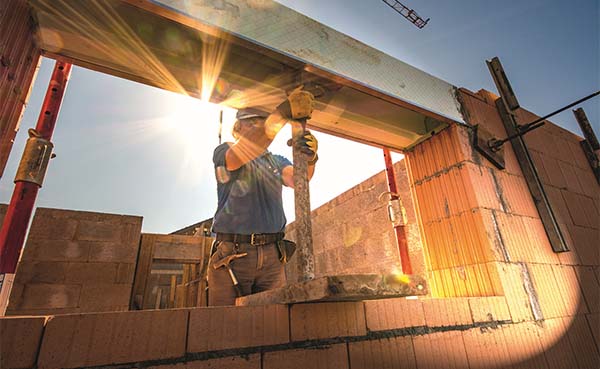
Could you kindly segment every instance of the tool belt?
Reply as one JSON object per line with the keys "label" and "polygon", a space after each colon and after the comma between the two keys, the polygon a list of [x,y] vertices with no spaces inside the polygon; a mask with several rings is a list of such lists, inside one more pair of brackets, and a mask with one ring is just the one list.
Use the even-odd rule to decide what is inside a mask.
{"label": "tool belt", "polygon": [[282,232],[277,233],[268,233],[258,234],[244,235],[240,234],[220,233],[216,233],[216,240],[229,242],[249,244],[256,246],[258,246],[277,242],[284,239],[285,234]]}

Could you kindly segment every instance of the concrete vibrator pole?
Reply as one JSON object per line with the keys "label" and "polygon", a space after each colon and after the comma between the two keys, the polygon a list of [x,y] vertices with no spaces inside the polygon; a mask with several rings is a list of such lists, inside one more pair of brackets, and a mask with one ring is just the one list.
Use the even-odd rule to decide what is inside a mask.
{"label": "concrete vibrator pole", "polygon": [[[296,240],[298,245],[298,249],[300,269],[300,281],[308,281],[314,279],[314,258],[312,234],[312,230],[308,173],[308,165],[306,155],[301,152],[296,145],[292,145],[293,149],[293,157],[294,173],[293,177],[294,185],[295,212],[296,232]],[[306,119],[292,122],[292,135],[294,141],[305,135]]]}

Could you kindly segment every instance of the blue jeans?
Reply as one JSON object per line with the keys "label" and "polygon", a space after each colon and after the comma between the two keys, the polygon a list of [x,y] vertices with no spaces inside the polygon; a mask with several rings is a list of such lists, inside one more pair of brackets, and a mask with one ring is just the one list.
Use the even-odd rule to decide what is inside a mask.
{"label": "blue jeans", "polygon": [[235,305],[236,293],[233,287],[233,283],[229,273],[225,267],[215,269],[213,265],[224,257],[237,253],[248,253],[247,256],[232,260],[230,267],[238,280],[243,296],[285,286],[286,280],[284,266],[279,259],[279,253],[276,243],[255,246],[247,243],[236,244],[228,241],[217,241],[216,250],[210,259],[208,273],[208,306],[216,306]]}

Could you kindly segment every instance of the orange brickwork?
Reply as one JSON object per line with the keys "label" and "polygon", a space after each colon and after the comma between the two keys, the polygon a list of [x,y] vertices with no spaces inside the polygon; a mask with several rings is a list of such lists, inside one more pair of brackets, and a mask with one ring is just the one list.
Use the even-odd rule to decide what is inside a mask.
{"label": "orange brickwork", "polygon": [[[418,146],[406,155],[420,223],[430,285],[434,296],[445,297],[498,295],[511,296],[509,306],[512,312],[526,320],[534,313],[542,317],[545,310],[551,318],[575,311],[587,312],[579,287],[585,283],[585,290],[591,300],[599,285],[598,280],[590,277],[598,267],[598,221],[600,205],[598,195],[600,189],[579,145],[581,138],[548,122],[544,127],[527,134],[525,138],[554,212],[571,251],[563,253],[553,253],[540,218],[510,143],[503,146],[507,169],[500,171],[471,147],[472,133],[468,126],[454,125]],[[478,124],[497,138],[504,138],[506,133],[494,102],[497,96],[483,90],[475,94],[461,88],[459,92],[466,121],[471,125]],[[538,117],[521,108],[516,116],[519,123],[524,124]],[[569,301],[562,306],[554,300],[559,294]],[[528,309],[539,310],[527,314]]]}
{"label": "orange brickwork", "polygon": [[[586,314],[597,313],[600,285],[598,276],[599,262],[597,241],[600,226],[598,222],[600,210],[599,195],[600,187],[596,181],[579,143],[582,138],[548,122],[543,127],[526,134],[524,138],[552,208],[570,251],[561,253],[553,252],[512,149],[509,144],[505,145],[506,170],[500,171],[485,159],[480,158],[482,168],[486,167],[495,178],[498,197],[503,205],[501,209],[484,209],[493,216],[493,222],[486,222],[487,231],[496,230],[496,243],[503,247],[506,256],[495,263],[502,277],[503,293],[507,298],[514,319],[519,315],[521,320],[528,320],[530,315],[542,318],[582,317]],[[483,89],[476,94],[461,89],[461,96],[469,123],[480,125],[497,137],[501,138],[507,136],[494,105],[497,96]],[[539,117],[523,109],[518,109],[516,118],[519,124],[525,124]]]}
{"label": "orange brickwork", "polygon": [[497,269],[489,266],[489,262],[502,260],[504,252],[494,247],[494,231],[485,226],[490,223],[489,214],[483,210],[501,211],[503,205],[496,194],[495,181],[489,169],[482,166],[480,160],[470,147],[468,133],[464,127],[452,126],[417,147],[407,154],[407,165],[413,186],[414,200],[419,216],[431,291],[434,296],[444,297],[501,295],[500,280]]}
{"label": "orange brickwork", "polygon": [[312,304],[302,304],[292,305],[290,309],[290,323],[291,327],[290,332],[291,339],[295,341],[353,336],[361,336],[366,334],[366,328],[364,307],[362,302],[330,302],[332,303]]}
{"label": "orange brickwork", "polygon": [[408,337],[394,337],[383,339],[366,341],[352,342],[348,345],[349,359],[353,369],[385,368],[402,369],[416,369],[416,359],[414,355],[412,338]]}
{"label": "orange brickwork", "polygon": [[38,358],[38,368],[66,368],[92,366],[98,365],[180,357],[185,353],[186,347],[189,310],[179,310],[141,311],[106,313],[71,314],[50,317],[46,325]]}
{"label": "orange brickwork", "polygon": [[500,368],[595,369],[600,362],[599,339],[595,325],[600,314],[584,314],[546,319],[542,321],[515,321],[508,312],[506,297],[493,297],[408,300],[404,298],[345,303],[317,303],[256,307],[210,307],[166,310],[76,314],[69,314],[48,318],[14,317],[0,318],[0,355],[2,368],[64,368],[103,366],[194,369],[199,368],[247,369],[252,368],[321,368],[328,369],[351,368],[452,368],[459,369]]}
{"label": "orange brickwork", "polygon": [[187,348],[188,352],[200,352],[259,346],[273,345],[289,342],[289,320],[288,307],[284,305],[270,305],[268,306],[256,306],[239,308],[229,307],[218,308],[196,309],[190,311],[188,341]]}

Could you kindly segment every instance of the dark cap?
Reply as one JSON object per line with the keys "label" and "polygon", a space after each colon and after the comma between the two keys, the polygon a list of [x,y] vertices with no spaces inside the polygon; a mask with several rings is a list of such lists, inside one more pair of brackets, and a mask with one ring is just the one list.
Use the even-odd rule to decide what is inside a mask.
{"label": "dark cap", "polygon": [[260,118],[266,118],[270,115],[269,114],[263,111],[256,108],[249,107],[247,108],[243,108],[238,110],[236,116],[236,120],[240,120],[259,117]]}

